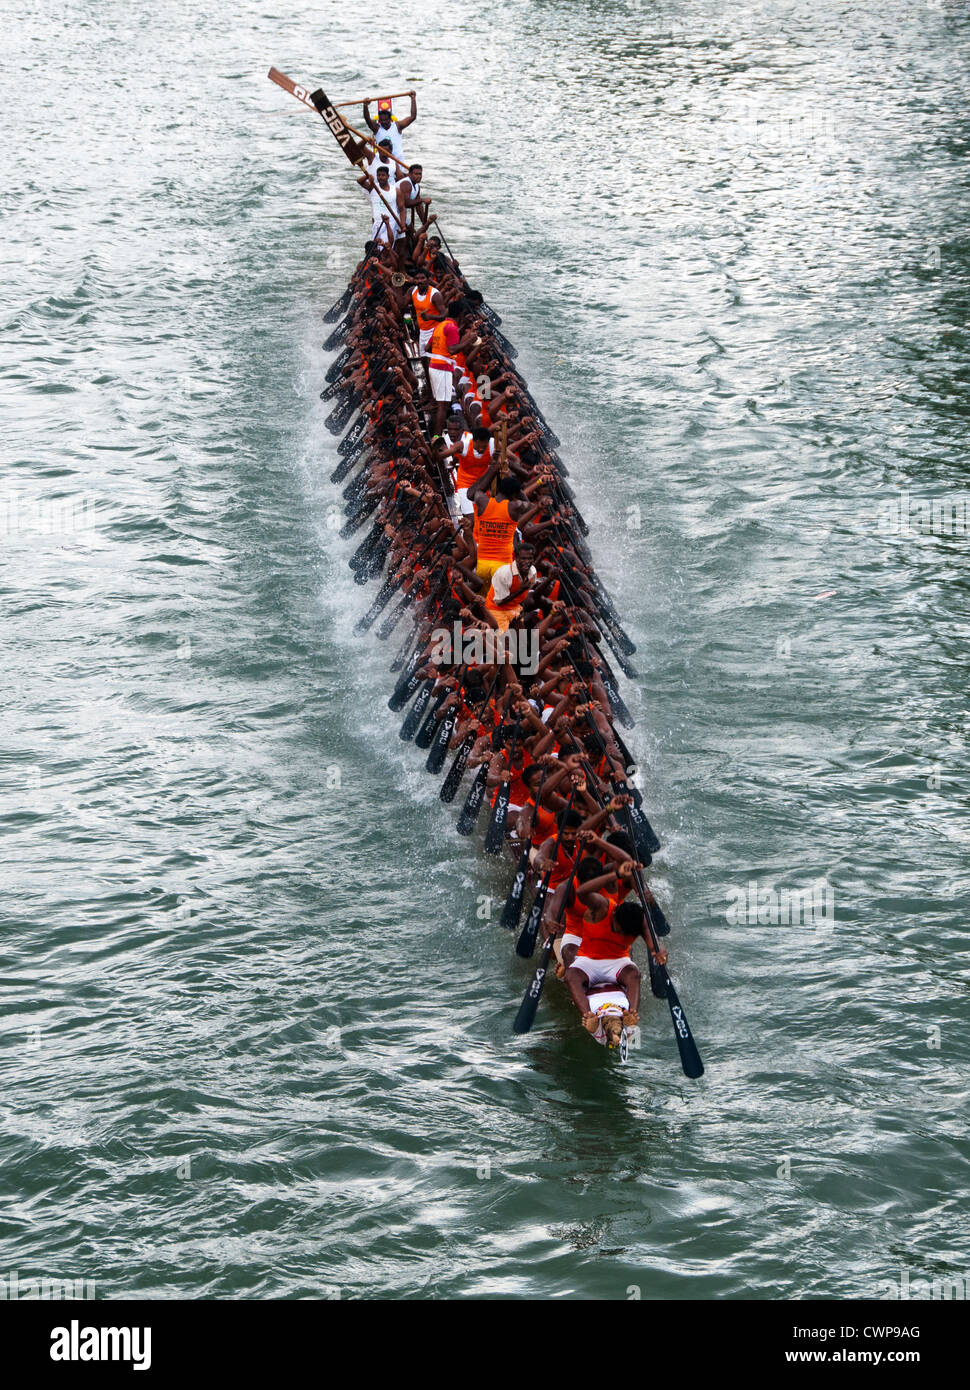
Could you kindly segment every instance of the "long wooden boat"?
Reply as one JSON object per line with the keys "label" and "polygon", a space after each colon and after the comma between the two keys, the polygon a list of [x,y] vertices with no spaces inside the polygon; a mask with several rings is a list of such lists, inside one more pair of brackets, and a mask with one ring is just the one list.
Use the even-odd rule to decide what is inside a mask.
{"label": "long wooden boat", "polygon": [[[348,559],[356,583],[379,585],[354,630],[384,639],[405,632],[389,668],[396,677],[387,705],[405,715],[399,736],[420,750],[431,775],[444,773],[440,799],[453,803],[469,773],[456,826],[463,836],[475,834],[488,802],[483,852],[514,857],[515,866],[501,921],[523,959],[543,948],[512,1027],[517,1034],[530,1030],[556,956],[586,1031],[625,1061],[639,1037],[639,973],[615,944],[643,937],[651,993],[668,1004],[684,1074],[699,1078],[704,1066],[667,967],[667,920],[642,876],[660,844],[644,810],[631,755],[619,730],[633,726],[616,671],[635,679],[634,648],[610,595],[597,576],[559,441],[515,365],[516,351],[501,331],[501,318],[465,279],[411,173],[399,204],[388,176],[367,176],[377,152],[373,137],[351,125],[321,89],[304,88],[273,68],[268,76],[322,118],[374,197],[374,234],[345,291],[323,318],[334,326],[323,347],[335,353],[320,396],[335,403],[327,419],[340,459],[330,478],[342,490],[347,520],[339,533],[346,541],[363,533]],[[606,905],[598,922],[587,914],[596,901]]]}

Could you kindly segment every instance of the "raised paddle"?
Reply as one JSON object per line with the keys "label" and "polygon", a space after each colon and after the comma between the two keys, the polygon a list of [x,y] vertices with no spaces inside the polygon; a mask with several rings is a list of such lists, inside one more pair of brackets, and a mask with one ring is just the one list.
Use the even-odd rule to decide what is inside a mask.
{"label": "raised paddle", "polygon": [[[533,955],[551,876],[556,864],[562,836],[575,792],[575,786],[571,789],[561,816],[559,828],[549,867],[544,872],[531,907],[529,915],[516,943],[515,951],[521,958],[529,958]],[[580,854],[577,846],[577,860]]]}

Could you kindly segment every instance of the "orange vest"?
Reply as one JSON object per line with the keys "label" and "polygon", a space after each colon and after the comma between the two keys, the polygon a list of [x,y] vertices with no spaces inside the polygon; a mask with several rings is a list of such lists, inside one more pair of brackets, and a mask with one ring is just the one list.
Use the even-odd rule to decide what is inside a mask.
{"label": "orange vest", "polygon": [[617,904],[611,901],[608,911],[599,922],[592,923],[587,920],[583,922],[582,939],[578,955],[597,960],[613,960],[630,956],[630,949],[638,937],[619,934],[612,930],[612,926]]}
{"label": "orange vest", "polygon": [[585,919],[586,906],[575,894],[575,885],[573,885],[573,900],[571,905],[567,905],[564,911],[563,918],[566,933],[582,938],[586,924]]}
{"label": "orange vest", "polygon": [[[535,817],[531,837],[531,844],[537,848],[548,838],[556,834],[557,828],[555,812],[540,804]],[[530,799],[529,805],[535,807],[534,799]]]}
{"label": "orange vest", "polygon": [[427,319],[427,315],[433,311],[432,299],[436,291],[436,286],[430,285],[424,297],[420,295],[416,287],[412,289],[411,297],[416,316],[417,323],[420,330],[424,331],[435,326],[436,321]]}
{"label": "orange vest", "polygon": [[455,322],[447,318],[434,327],[430,341],[430,368],[434,370],[453,372],[456,363],[450,354],[446,343],[445,332],[447,324]]}
{"label": "orange vest", "polygon": [[557,889],[570,875],[573,867],[580,856],[580,848],[578,843],[572,857],[567,854],[560,841],[549,880],[550,889]]}
{"label": "orange vest", "polygon": [[477,481],[487,470],[491,463],[493,454],[491,440],[484,454],[476,454],[474,441],[470,438],[459,459],[455,484],[456,488],[467,488]]}
{"label": "orange vest", "polygon": [[479,560],[498,561],[511,564],[513,557],[513,539],[517,524],[510,516],[508,500],[489,499],[482,514],[475,508],[473,532],[477,547]]}

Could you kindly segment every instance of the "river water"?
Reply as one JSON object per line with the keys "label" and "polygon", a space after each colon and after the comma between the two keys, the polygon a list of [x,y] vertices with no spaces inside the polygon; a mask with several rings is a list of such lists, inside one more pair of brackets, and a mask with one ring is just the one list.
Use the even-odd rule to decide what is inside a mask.
{"label": "river water", "polygon": [[[966,908],[970,878],[968,803],[966,444],[970,413],[968,192],[970,11],[959,3],[652,4],[509,0],[498,15],[387,0],[376,26],[340,5],[187,2],[38,5],[12,0],[5,22],[2,294],[4,730],[0,1275],[94,1279],[99,1297],[797,1298],[919,1296],[970,1277]],[[681,1076],[667,1010],[654,1003],[625,1069],[582,1035],[558,987],[526,1040],[509,1031],[528,974],[496,922],[509,871],[482,864],[386,709],[388,646],[350,631],[368,595],[352,584],[331,483],[336,443],[323,427],[324,311],[341,292],[367,230],[366,204],[323,124],[265,79],[271,63],[335,98],[415,86],[420,119],[406,135],[463,269],[501,314],[528,382],[558,432],[602,572],[638,645],[639,681],[626,683],[647,809],[665,844],[652,881],[673,925],[670,965],[708,1066],[699,1084]],[[812,889],[824,910],[811,923],[786,924],[783,894]]]}

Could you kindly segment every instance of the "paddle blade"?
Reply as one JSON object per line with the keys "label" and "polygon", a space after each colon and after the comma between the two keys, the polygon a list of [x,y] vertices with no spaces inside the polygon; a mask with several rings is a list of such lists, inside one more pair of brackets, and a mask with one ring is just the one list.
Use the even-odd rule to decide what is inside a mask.
{"label": "paddle blade", "polygon": [[500,921],[500,925],[510,931],[514,930],[519,924],[529,864],[529,844],[526,843],[519,861],[514,879],[509,891]]}
{"label": "paddle blade", "polygon": [[431,705],[426,714],[423,722],[414,738],[415,746],[423,750],[428,749],[440,725],[435,716],[446,692],[441,692]]}
{"label": "paddle blade", "polygon": [[656,899],[651,897],[650,903],[645,904],[655,933],[658,938],[668,936],[670,932],[670,925],[665,916],[662,909]]}
{"label": "paddle blade", "polygon": [[683,1009],[665,966],[662,972],[665,977],[666,995],[674,1027],[675,1034],[684,1074],[691,1079],[696,1079],[704,1074],[704,1066]]}
{"label": "paddle blade", "polygon": [[388,708],[393,712],[399,712],[410,700],[420,684],[420,678],[415,674],[413,668],[406,676],[403,674],[388,700]]}
{"label": "paddle blade", "polygon": [[464,737],[439,793],[440,800],[447,804],[454,800],[463,775],[474,743],[474,732],[470,732]]}
{"label": "paddle blade", "polygon": [[503,848],[509,803],[509,782],[503,782],[499,788],[486,835],[484,846],[485,852],[491,855],[498,855]]}
{"label": "paddle blade", "polygon": [[325,351],[330,351],[339,346],[346,337],[351,325],[351,320],[349,316],[343,320],[324,342],[322,346]]}
{"label": "paddle blade", "polygon": [[641,858],[648,859],[661,848],[661,843],[643,811],[636,805],[630,809],[634,838],[637,850]]}
{"label": "paddle blade", "polygon": [[544,947],[538,965],[528,986],[513,1023],[513,1032],[517,1034],[527,1033],[532,1027],[537,1011],[546,975],[549,969],[554,945],[554,938],[549,938]]}
{"label": "paddle blade", "polygon": [[434,681],[427,678],[418,696],[405,718],[400,729],[399,736],[403,741],[409,741],[413,739],[426,710],[432,694]]}
{"label": "paddle blade", "polygon": [[426,762],[426,770],[435,774],[439,773],[444,763],[457,718],[457,708],[453,706],[448,712],[440,723],[432,741]]}
{"label": "paddle blade", "polygon": [[464,836],[470,835],[474,830],[485,794],[488,771],[488,763],[483,763],[476,774],[457,822],[457,832]]}
{"label": "paddle blade", "polygon": [[349,307],[352,297],[352,287],[348,286],[344,293],[340,297],[326,312],[323,316],[324,323],[333,323],[340,319]]}
{"label": "paddle blade", "polygon": [[516,943],[516,954],[523,958],[529,958],[533,955],[547,895],[549,877],[546,873],[536,893],[529,915]]}

